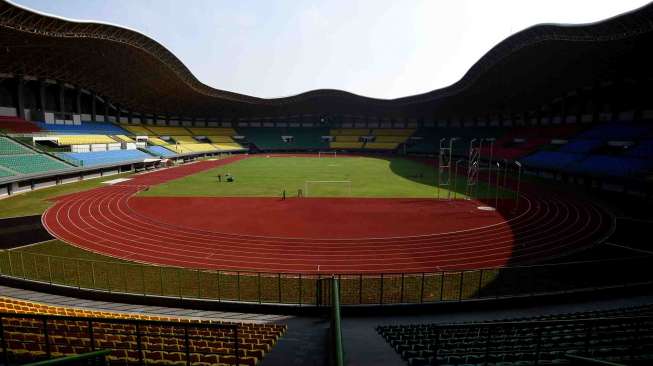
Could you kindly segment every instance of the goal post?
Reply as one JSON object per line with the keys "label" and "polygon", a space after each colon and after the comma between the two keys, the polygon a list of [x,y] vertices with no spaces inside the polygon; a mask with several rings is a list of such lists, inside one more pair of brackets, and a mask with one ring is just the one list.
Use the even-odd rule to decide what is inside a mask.
{"label": "goal post", "polygon": [[337,157],[337,153],[334,149],[334,151],[322,151],[318,152],[318,156],[319,158],[326,157],[330,157],[335,158]]}
{"label": "goal post", "polygon": [[351,196],[351,181],[305,181],[304,191],[303,193],[305,197],[318,196]]}

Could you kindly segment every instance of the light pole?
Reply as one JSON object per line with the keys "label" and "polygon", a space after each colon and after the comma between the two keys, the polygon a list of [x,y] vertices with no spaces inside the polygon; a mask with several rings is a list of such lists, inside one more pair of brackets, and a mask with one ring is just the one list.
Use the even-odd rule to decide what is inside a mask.
{"label": "light pole", "polygon": [[519,206],[520,193],[521,175],[522,169],[522,165],[519,161],[515,161],[515,165],[517,165],[518,169],[518,176],[516,194],[516,198],[515,205],[513,211],[516,212]]}
{"label": "light pole", "polygon": [[481,158],[483,143],[486,140],[483,138],[481,138],[479,143],[478,152],[479,152],[478,161],[477,165],[478,165],[476,180],[475,194],[476,198],[476,199],[480,201],[479,194],[479,190],[478,175],[480,171],[481,163]]}
{"label": "light pole", "polygon": [[457,174],[459,163],[463,162],[463,160],[462,159],[458,159],[455,164],[454,175],[454,201],[457,197]]}
{"label": "light pole", "polygon": [[488,189],[487,187],[488,198],[490,197],[491,181],[492,166],[493,152],[493,146],[496,139],[494,138],[485,139],[490,142],[490,153],[488,165],[488,185],[487,183]]}

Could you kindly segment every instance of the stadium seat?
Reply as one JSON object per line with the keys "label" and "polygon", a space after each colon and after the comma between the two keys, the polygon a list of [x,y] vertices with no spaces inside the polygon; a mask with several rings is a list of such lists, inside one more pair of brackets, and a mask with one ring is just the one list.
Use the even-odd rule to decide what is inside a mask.
{"label": "stadium seat", "polygon": [[[127,313],[89,310],[80,308],[55,306],[4,297],[0,297],[0,312],[14,314],[25,314],[22,318],[6,316],[2,318],[4,335],[10,360],[23,363],[45,359],[49,350],[51,358],[87,352],[91,350],[91,340],[89,334],[88,320],[97,319],[93,322],[94,344],[96,348],[109,349],[113,352],[107,358],[111,365],[138,363],[139,358],[136,326],[128,320],[166,321],[174,324],[160,323],[140,326],[140,343],[143,349],[142,355],[147,363],[166,365],[177,365],[181,366],[186,364],[186,345],[184,337],[186,331],[189,335],[188,349],[191,362],[201,365],[228,363],[235,360],[235,347],[232,333],[229,329],[204,327],[205,324],[239,325],[239,348],[240,364],[253,366],[258,364],[288,329],[285,325],[272,324],[228,323],[216,321],[208,321],[170,316],[163,317],[138,313]],[[30,314],[78,317],[70,320],[59,320],[55,318],[49,318],[49,337],[46,345],[42,319],[30,318]],[[120,319],[120,324],[111,320]],[[183,327],[178,327],[173,323],[179,323]]]}
{"label": "stadium seat", "polygon": [[18,117],[0,116],[0,132],[13,133],[32,133],[41,131],[37,124]]}
{"label": "stadium seat", "polygon": [[58,146],[80,145],[97,144],[106,144],[117,143],[117,141],[110,137],[106,135],[57,135],[56,137]]}
{"label": "stadium seat", "polygon": [[10,170],[23,174],[29,174],[38,173],[55,170],[69,169],[71,166],[63,162],[49,156],[42,154],[27,154],[23,155],[0,155],[0,166],[4,167]]}
{"label": "stadium seat", "polygon": [[139,150],[114,150],[112,151],[91,152],[79,153],[74,153],[70,152],[66,153],[59,153],[68,158],[81,162],[82,166],[91,166],[132,161],[142,161],[153,157]]}
{"label": "stadium seat", "polygon": [[173,127],[165,126],[167,127],[159,126],[150,126],[146,127],[151,131],[151,133],[157,136],[191,136],[192,134],[190,131],[183,127]]}
{"label": "stadium seat", "polygon": [[149,151],[154,155],[168,158],[166,157],[173,157],[177,155],[163,146],[150,146],[146,149]]}
{"label": "stadium seat", "polygon": [[67,135],[75,134],[88,135],[92,134],[107,135],[126,135],[128,132],[116,124],[105,122],[81,122],[81,124],[50,124],[42,122],[35,122],[42,130]]}

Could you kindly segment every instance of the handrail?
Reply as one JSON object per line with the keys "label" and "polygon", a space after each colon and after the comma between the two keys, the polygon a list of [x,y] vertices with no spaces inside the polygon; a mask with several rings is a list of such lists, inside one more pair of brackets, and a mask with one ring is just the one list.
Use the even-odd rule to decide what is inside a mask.
{"label": "handrail", "polygon": [[590,358],[581,356],[573,355],[568,355],[570,354],[566,355],[565,356],[565,357],[573,361],[579,361],[585,364],[592,365],[618,366],[627,366],[623,364],[607,361]]}
{"label": "handrail", "polygon": [[[653,254],[647,255],[635,255],[624,257],[604,259],[596,259],[554,263],[546,263],[527,265],[501,266],[497,267],[488,267],[460,270],[440,270],[416,272],[372,272],[363,274],[367,277],[371,277],[383,275],[387,276],[418,275],[424,273],[428,274],[453,273],[476,271],[507,270],[522,269],[530,269],[550,267],[559,267],[567,265],[573,265],[616,262],[620,261],[636,259],[653,258]],[[24,252],[30,255],[45,257],[56,259],[99,263],[129,265],[140,267],[144,263],[114,261],[80,258],[74,258],[62,256],[29,252]],[[299,275],[301,273],[290,272],[265,272],[245,268],[241,269],[217,270],[226,273],[254,273],[264,275],[276,275],[280,273],[288,275]],[[161,265],[153,263],[146,263],[146,266],[185,270],[216,271],[216,269],[195,267],[193,268],[170,265]],[[7,252],[21,253],[23,251],[15,249],[0,249],[0,253]],[[340,273],[339,276],[358,276],[361,272],[352,272],[350,273]],[[309,276],[312,274],[302,273],[301,276]],[[312,275],[317,276],[317,273]]]}
{"label": "handrail", "polygon": [[86,321],[91,320],[95,322],[100,322],[122,324],[156,325],[163,326],[190,326],[207,328],[226,329],[234,330],[238,328],[238,324],[219,323],[215,323],[204,321],[193,320],[183,321],[169,321],[155,320],[139,319],[117,318],[93,317],[68,316],[47,314],[24,314],[16,313],[0,312],[0,319],[5,318],[17,318],[28,319],[51,320],[80,321]]}
{"label": "handrail", "polygon": [[[624,316],[584,318],[545,320],[534,320],[512,321],[497,321],[475,322],[437,324],[433,324],[432,323],[433,328],[448,329],[474,327],[490,327],[513,326],[531,327],[578,323],[594,323],[616,321],[627,321],[631,320],[636,321],[653,321],[653,315],[644,315],[642,316]],[[432,325],[430,324],[423,324],[426,325]]]}
{"label": "handrail", "polygon": [[86,353],[46,360],[30,363],[23,365],[24,366],[48,366],[61,365],[78,361],[81,361],[98,357],[104,357],[108,355],[113,351],[110,350],[101,350],[97,351],[91,352]]}
{"label": "handrail", "polygon": [[[286,273],[237,270],[214,270],[165,266],[119,261],[111,261],[55,256],[21,250],[0,250],[0,278],[88,290],[143,296],[158,296],[179,298],[278,304],[317,305],[317,295],[311,290],[315,281],[332,277],[313,273]],[[647,285],[653,283],[653,273],[645,276],[646,271],[635,271],[647,264],[652,256],[643,256],[547,265],[543,268],[538,266],[409,273],[368,273],[334,274],[343,290],[340,297],[341,306],[358,305],[422,304],[441,302],[509,298],[522,296],[545,295]],[[604,268],[615,268],[615,276],[605,272]],[[571,279],[567,275],[571,271],[582,274]],[[519,277],[521,286],[514,287],[514,277]],[[272,285],[275,289],[265,291],[265,283]]]}
{"label": "handrail", "polygon": [[339,289],[339,282],[337,278],[333,277],[331,281],[332,285],[331,287],[332,309],[332,313],[331,332],[333,347],[335,366],[344,366],[344,352],[342,336],[340,308]]}

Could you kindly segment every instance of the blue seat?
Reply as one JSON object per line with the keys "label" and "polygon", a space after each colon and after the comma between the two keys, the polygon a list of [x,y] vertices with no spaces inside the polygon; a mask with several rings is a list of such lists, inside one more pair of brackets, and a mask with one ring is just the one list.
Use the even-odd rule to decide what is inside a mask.
{"label": "blue seat", "polygon": [[111,151],[94,152],[76,153],[60,153],[61,155],[81,162],[81,166],[91,166],[123,162],[134,161],[141,161],[153,158],[151,155],[138,150],[115,150]]}
{"label": "blue seat", "polygon": [[67,125],[49,124],[42,122],[34,122],[42,129],[51,132],[57,132],[63,134],[90,134],[113,135],[128,135],[131,134],[119,126],[111,123],[93,122],[83,122],[79,125]]}

